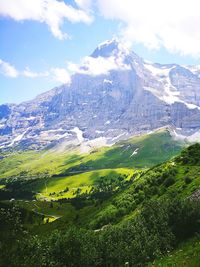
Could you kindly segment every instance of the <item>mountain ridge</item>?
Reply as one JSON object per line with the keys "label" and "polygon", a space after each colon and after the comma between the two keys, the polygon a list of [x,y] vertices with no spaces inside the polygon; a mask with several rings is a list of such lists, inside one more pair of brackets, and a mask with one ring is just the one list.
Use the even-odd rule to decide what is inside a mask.
{"label": "mountain ridge", "polygon": [[70,144],[79,142],[76,129],[82,134],[83,139],[90,140],[103,139],[108,145],[113,139],[117,141],[123,139],[169,125],[179,134],[185,136],[191,136],[200,132],[200,92],[199,88],[200,82],[198,68],[189,66],[185,67],[174,64],[166,64],[150,63],[145,61],[117,40],[113,39],[100,44],[90,56],[86,58],[82,66],[78,68],[71,78],[71,84],[57,87],[44,93],[29,101],[24,102],[18,105],[0,105],[0,149],[14,148],[23,149],[40,149],[66,142]]}

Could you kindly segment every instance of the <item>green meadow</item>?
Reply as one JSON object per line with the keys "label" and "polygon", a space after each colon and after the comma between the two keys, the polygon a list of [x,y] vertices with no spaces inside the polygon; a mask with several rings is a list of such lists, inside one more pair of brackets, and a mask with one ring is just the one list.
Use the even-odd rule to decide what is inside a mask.
{"label": "green meadow", "polygon": [[37,194],[37,198],[40,199],[44,198],[50,200],[55,200],[63,198],[70,198],[75,197],[78,188],[80,193],[81,194],[87,192],[89,192],[98,180],[100,178],[105,179],[103,180],[111,179],[115,179],[120,176],[121,176],[125,179],[129,180],[132,176],[134,174],[134,170],[130,169],[122,168],[118,168],[120,169],[106,169],[87,172],[81,173],[76,175],[63,177],[56,177],[45,179],[44,185],[39,188],[38,189],[39,194]]}

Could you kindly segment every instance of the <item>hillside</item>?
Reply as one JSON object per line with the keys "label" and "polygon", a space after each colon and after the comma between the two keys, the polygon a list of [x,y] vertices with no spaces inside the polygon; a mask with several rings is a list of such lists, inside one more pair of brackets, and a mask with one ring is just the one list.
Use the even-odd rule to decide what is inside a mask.
{"label": "hillside", "polygon": [[[104,204],[104,209],[99,211],[95,218],[91,223],[92,227],[101,227],[105,224],[112,223],[121,220],[127,219],[145,203],[149,200],[154,199],[167,199],[171,196],[178,199],[185,199],[190,196],[200,188],[200,170],[199,157],[200,149],[199,145],[194,145],[183,151],[180,156],[172,160],[152,168],[144,172],[132,182],[128,188],[118,195],[114,196],[111,202]],[[112,216],[107,216],[111,212]],[[191,159],[192,165],[190,162]]]}
{"label": "hillside", "polygon": [[[1,179],[6,183],[1,189],[1,196],[4,200],[0,202],[0,223],[5,226],[5,219],[8,223],[6,227],[2,228],[5,234],[2,245],[3,247],[1,259],[6,266],[49,266],[54,265],[59,266],[113,266],[113,262],[120,267],[128,262],[130,266],[145,266],[161,257],[170,252],[177,261],[181,262],[174,251],[181,244],[185,242],[185,253],[194,253],[187,240],[196,235],[199,231],[200,212],[197,192],[200,187],[200,144],[195,144],[185,149],[177,156],[149,168],[132,168],[128,165],[122,168],[114,168],[114,164],[111,169],[81,170],[79,174],[67,175],[63,169],[63,175],[53,175],[49,177],[32,178],[24,176],[15,179],[11,178]],[[157,146],[159,156],[159,151],[163,152],[162,145],[166,144],[166,140],[172,142],[168,131],[159,131],[150,135],[133,138],[125,142],[121,142],[112,147],[104,149],[117,150],[113,155],[118,155],[119,147],[134,145],[134,150],[139,147],[138,152]],[[144,162],[153,162],[147,159],[157,151],[148,151]],[[159,260],[168,266],[168,261],[167,257]],[[103,151],[99,151],[85,156],[91,157]],[[124,164],[131,164],[127,159],[122,158]],[[13,228],[16,220],[20,223],[17,228]],[[160,138],[160,143],[153,142],[156,137]],[[11,241],[20,239],[20,250],[18,243]],[[64,261],[71,256],[69,265]],[[72,258],[72,250],[78,252]],[[5,257],[10,250],[10,258]],[[94,166],[99,166],[94,160]],[[45,264],[40,263],[45,258]],[[9,201],[11,197],[17,198]],[[199,257],[197,252],[195,258]],[[119,251],[124,251],[123,255]],[[181,144],[176,148],[179,149]],[[13,233],[12,229],[16,229]]]}
{"label": "hillside", "polygon": [[184,266],[187,267],[197,267],[199,266],[200,254],[200,238],[199,236],[197,237],[192,239],[187,241],[187,242],[182,243],[177,249],[166,256],[162,257],[162,259],[158,260],[157,259],[154,263],[149,265],[149,267],[163,267],[161,266],[168,267],[175,267],[173,266],[180,267]]}
{"label": "hillside", "polygon": [[[18,208],[18,213],[9,212],[9,216],[19,216],[21,209],[34,214],[33,218],[29,215],[22,223],[22,227],[28,230],[29,234],[23,239],[23,244],[18,255],[14,253],[12,257],[21,263],[19,256],[26,249],[32,256],[26,259],[30,267],[36,265],[31,259],[36,256],[39,266],[41,257],[47,257],[57,264],[51,251],[54,247],[52,239],[56,238],[57,242],[64,242],[62,253],[67,257],[71,256],[63,251],[70,248],[69,238],[77,243],[85,258],[76,257],[71,260],[76,262],[76,266],[91,266],[92,262],[94,266],[102,266],[102,260],[108,262],[106,266],[112,266],[113,261],[117,266],[121,266],[122,262],[129,262],[131,266],[143,266],[170,251],[173,256],[173,250],[182,242],[187,242],[188,238],[193,237],[199,230],[199,201],[192,201],[187,198],[195,195],[200,186],[200,144],[195,144],[183,150],[179,156],[151,168],[137,171],[125,180],[119,178],[117,174],[116,180],[104,178],[97,183],[95,188],[89,192],[78,192],[68,199],[57,196],[58,201],[49,202],[41,200],[8,201],[2,202],[6,214],[5,204]],[[62,180],[68,177],[54,177],[60,181],[56,184],[49,182],[49,189],[58,187],[58,191],[62,188]],[[32,252],[32,246],[39,247],[44,247],[48,246],[50,250],[34,250],[34,256]],[[88,255],[84,249],[90,250],[93,243],[94,255]],[[190,245],[186,244],[185,253],[190,253]],[[130,256],[129,246],[133,248],[135,252]],[[104,245],[108,254],[101,254]],[[161,260],[168,267],[168,258]],[[59,261],[58,266],[63,266],[62,256]],[[119,249],[127,252],[119,255]],[[105,245],[112,241],[111,248]],[[40,237],[32,239],[35,234]],[[85,239],[91,240],[86,244]],[[101,261],[96,262],[95,257]],[[22,182],[19,187],[24,187]],[[14,220],[9,220],[11,225]],[[87,172],[79,175],[87,175]],[[196,196],[190,199],[197,199]],[[66,233],[66,226],[69,227]],[[10,186],[14,186],[13,181]],[[98,243],[100,238],[102,243]],[[144,247],[142,251],[140,246]]]}
{"label": "hillside", "polygon": [[142,169],[148,168],[165,161],[178,154],[182,147],[186,144],[182,141],[175,140],[168,130],[163,129],[150,134],[133,137],[125,141],[119,142],[112,146],[95,149],[90,152],[85,154],[78,152],[78,147],[74,150],[62,152],[53,150],[35,151],[15,152],[1,155],[0,166],[0,184],[3,186],[8,183],[10,190],[14,183],[16,189],[17,182],[21,185],[21,189],[25,191],[30,191],[36,194],[37,198],[56,199],[76,196],[77,189],[82,193],[92,189],[99,179],[109,180],[111,179],[115,180],[120,177],[124,180],[130,180],[134,173],[138,172]]}

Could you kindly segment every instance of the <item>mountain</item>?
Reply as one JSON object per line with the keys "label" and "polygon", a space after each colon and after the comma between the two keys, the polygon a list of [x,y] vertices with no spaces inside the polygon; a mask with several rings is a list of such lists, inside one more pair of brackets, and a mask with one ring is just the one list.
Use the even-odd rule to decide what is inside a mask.
{"label": "mountain", "polygon": [[189,139],[194,141],[199,139],[200,123],[200,76],[198,66],[182,66],[175,64],[155,64],[147,62],[128,49],[118,40],[114,39],[100,44],[90,56],[86,58],[83,64],[71,78],[71,84],[63,85],[40,95],[33,100],[22,103],[18,105],[12,104],[0,105],[0,149],[14,148],[25,149],[38,149],[50,147],[57,145],[67,148],[87,142],[89,148],[96,145],[100,146],[114,143],[119,140],[126,139],[131,136],[151,131],[161,127],[170,127],[176,136]]}

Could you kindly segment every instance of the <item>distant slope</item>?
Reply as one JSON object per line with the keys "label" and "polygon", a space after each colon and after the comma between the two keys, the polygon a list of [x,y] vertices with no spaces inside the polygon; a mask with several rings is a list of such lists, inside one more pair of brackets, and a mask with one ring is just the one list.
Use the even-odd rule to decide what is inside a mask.
{"label": "distant slope", "polygon": [[79,154],[77,149],[73,151],[58,152],[50,150],[40,151],[34,151],[16,152],[0,155],[0,178],[21,177],[19,178],[44,177],[49,177],[54,175],[63,176],[92,170],[103,169],[126,168],[148,168],[165,161],[178,154],[184,145],[184,143],[173,139],[168,130],[161,130],[150,134],[134,137],[125,141],[120,142],[110,147],[103,147],[92,151],[88,154]]}
{"label": "distant slope", "polygon": [[121,167],[138,168],[148,168],[165,161],[178,154],[181,150],[184,145],[184,142],[174,140],[170,133],[167,129],[162,129],[149,134],[134,137],[125,141],[121,141],[110,148],[106,149],[104,153],[95,157],[88,160],[79,166],[80,169],[86,167],[91,169],[102,168],[117,168]]}
{"label": "distant slope", "polygon": [[64,198],[73,198],[87,192],[89,193],[93,186],[95,188],[96,183],[101,180],[107,181],[111,179],[114,181],[120,178],[127,180],[131,180],[130,179],[135,171],[129,169],[123,168],[117,169],[105,169],[86,172],[71,176],[61,177],[53,177],[45,179],[40,179],[38,183],[36,183],[34,187],[32,184],[32,188],[35,192],[37,189],[37,198],[43,200],[43,199],[52,200],[56,200]]}

